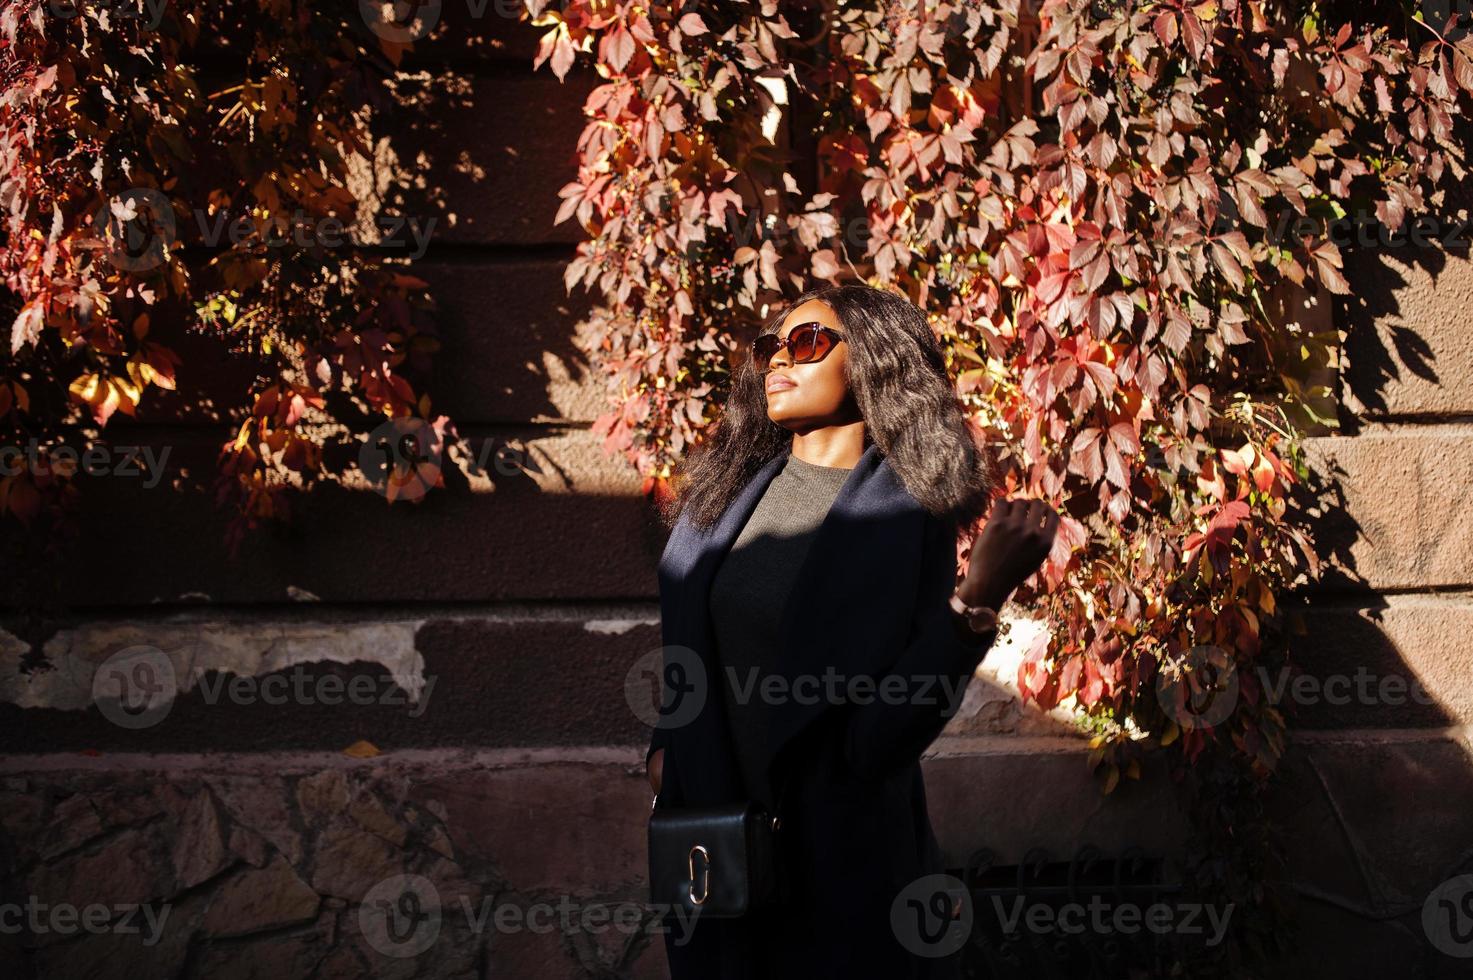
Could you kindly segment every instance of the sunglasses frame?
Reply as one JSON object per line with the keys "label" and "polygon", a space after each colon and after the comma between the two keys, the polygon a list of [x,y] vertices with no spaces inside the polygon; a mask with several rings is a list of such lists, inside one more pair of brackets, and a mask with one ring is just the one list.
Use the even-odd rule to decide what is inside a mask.
{"label": "sunglasses frame", "polygon": [[[771,360],[780,350],[787,349],[795,364],[817,363],[827,357],[837,344],[844,341],[844,335],[816,321],[809,321],[795,325],[789,330],[786,338],[779,337],[775,332],[760,335],[751,342],[751,355],[755,366],[763,363],[756,345],[766,337],[778,337],[778,345],[766,359],[765,366],[757,367],[758,374],[764,374],[771,370]],[[828,337],[833,343],[819,356],[803,360],[798,359],[792,350],[793,338],[804,328],[811,328]]]}

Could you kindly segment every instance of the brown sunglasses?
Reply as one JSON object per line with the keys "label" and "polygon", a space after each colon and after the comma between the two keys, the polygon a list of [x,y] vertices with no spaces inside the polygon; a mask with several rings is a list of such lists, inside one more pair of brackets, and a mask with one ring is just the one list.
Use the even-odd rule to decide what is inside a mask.
{"label": "brown sunglasses", "polygon": [[752,342],[751,349],[755,368],[760,374],[770,370],[770,360],[779,350],[787,348],[794,363],[809,363],[819,361],[828,355],[836,345],[844,339],[842,334],[815,321],[794,326],[785,339],[774,333],[760,335]]}

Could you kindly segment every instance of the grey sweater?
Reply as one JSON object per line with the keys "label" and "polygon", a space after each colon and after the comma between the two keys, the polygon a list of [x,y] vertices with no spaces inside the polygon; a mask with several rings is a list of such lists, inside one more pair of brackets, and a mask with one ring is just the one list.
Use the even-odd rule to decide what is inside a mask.
{"label": "grey sweater", "polygon": [[762,698],[762,677],[774,668],[780,650],[779,623],[794,582],[815,534],[853,468],[818,466],[789,455],[783,469],[773,478],[713,577],[709,600],[725,712],[746,787],[751,797],[773,805],[771,787],[758,784],[755,761],[769,730],[767,718],[771,708]]}

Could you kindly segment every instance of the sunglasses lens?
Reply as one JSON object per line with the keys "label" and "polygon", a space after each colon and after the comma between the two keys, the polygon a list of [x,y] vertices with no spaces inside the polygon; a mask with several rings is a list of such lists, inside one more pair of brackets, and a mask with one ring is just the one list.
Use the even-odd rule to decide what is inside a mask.
{"label": "sunglasses lens", "polygon": [[818,323],[800,325],[791,329],[785,341],[775,333],[761,335],[754,340],[751,347],[756,369],[762,373],[769,369],[771,358],[781,349],[786,346],[794,363],[806,363],[821,359],[831,350],[835,342],[832,336]]}
{"label": "sunglasses lens", "polygon": [[824,356],[832,346],[832,342],[828,335],[817,325],[806,325],[792,332],[791,338],[794,360],[800,363],[814,361]]}
{"label": "sunglasses lens", "polygon": [[756,369],[760,372],[768,370],[770,361],[782,344],[778,336],[774,334],[765,334],[756,338],[752,345],[752,354]]}

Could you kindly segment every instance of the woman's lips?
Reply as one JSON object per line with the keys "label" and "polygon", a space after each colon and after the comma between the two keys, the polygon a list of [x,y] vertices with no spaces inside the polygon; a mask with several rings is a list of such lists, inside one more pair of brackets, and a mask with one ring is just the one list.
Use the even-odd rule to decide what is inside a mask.
{"label": "woman's lips", "polygon": [[784,377],[775,377],[768,381],[766,387],[766,391],[770,393],[775,391],[784,390],[796,387],[796,382]]}

